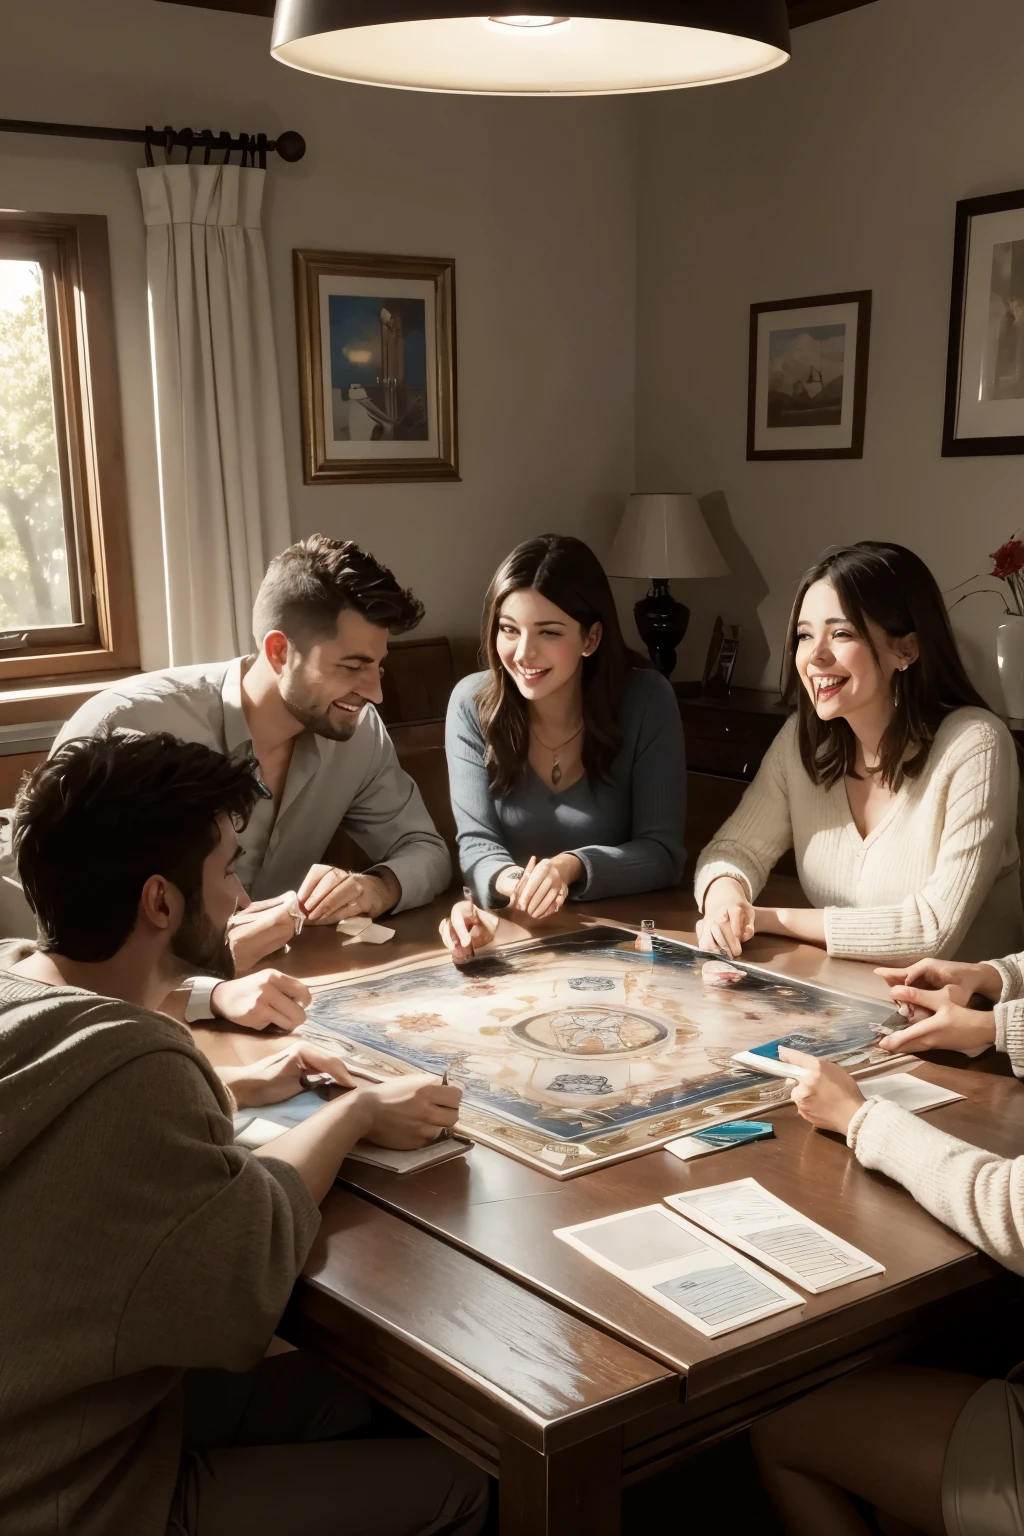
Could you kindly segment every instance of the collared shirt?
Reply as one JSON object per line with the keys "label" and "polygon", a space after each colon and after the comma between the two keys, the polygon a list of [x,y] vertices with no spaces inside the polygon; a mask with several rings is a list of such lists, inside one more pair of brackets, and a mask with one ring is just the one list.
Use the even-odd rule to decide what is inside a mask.
{"label": "collared shirt", "polygon": [[[448,887],[452,870],[446,845],[435,829],[414,780],[400,767],[392,742],[376,710],[368,705],[359,717],[354,734],[346,741],[333,741],[304,730],[296,739],[280,801],[260,798],[241,840],[244,850],[238,865],[241,882],[254,900],[297,889],[313,863],[321,862],[328,844],[340,824],[376,865],[390,868],[403,890],[395,911],[424,904]],[[198,742],[238,760],[252,753],[252,737],[242,706],[241,682],[244,657],[230,661],[167,669],[121,681],[84,704],[61,729],[53,748],[74,737],[95,735],[104,727],[119,727],[142,732],[166,731],[186,741]]]}

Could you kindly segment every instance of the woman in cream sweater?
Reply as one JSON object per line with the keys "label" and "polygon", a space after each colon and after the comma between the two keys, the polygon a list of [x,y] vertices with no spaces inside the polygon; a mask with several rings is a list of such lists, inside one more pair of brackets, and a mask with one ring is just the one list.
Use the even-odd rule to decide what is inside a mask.
{"label": "woman in cream sweater", "polygon": [[[987,707],[966,676],[936,581],[919,557],[899,545],[865,542],[829,553],[802,578],[789,625],[782,693],[796,706],[738,807],[700,856],[697,869],[698,943],[736,956],[754,932],[777,933],[824,946],[834,955],[899,964],[925,956],[980,958],[987,953],[1024,948],[1016,834],[1018,774],[1015,746],[1005,726]],[[773,865],[792,846],[809,909],[774,909],[754,905]]]}
{"label": "woman in cream sweater", "polygon": [[[881,1529],[922,1532],[930,1536],[1021,1536],[1024,1524],[1024,1410],[1024,1365],[1018,1365],[1007,1380],[987,1380],[964,1373],[906,1366],[878,1367],[853,1374],[779,1411],[754,1427],[753,1441],[763,1479],[791,1536],[866,1536],[880,1526],[869,1523],[855,1501],[866,1502],[889,1519]],[[1015,1273],[1024,1275],[1024,1157],[1005,1159],[956,1139],[891,1102],[868,1096],[839,1066],[782,1047],[779,1054],[801,1074],[792,1096],[801,1114],[817,1127],[844,1134],[859,1163],[902,1184],[927,1211]],[[900,1010],[916,1020],[884,1042],[894,1051],[946,1048],[968,1050],[990,1043],[1007,1053],[1015,1075],[1024,1078],[1024,953],[979,965],[925,961],[907,971],[886,971]],[[979,993],[995,1005],[990,1012],[966,1008],[968,998]]]}

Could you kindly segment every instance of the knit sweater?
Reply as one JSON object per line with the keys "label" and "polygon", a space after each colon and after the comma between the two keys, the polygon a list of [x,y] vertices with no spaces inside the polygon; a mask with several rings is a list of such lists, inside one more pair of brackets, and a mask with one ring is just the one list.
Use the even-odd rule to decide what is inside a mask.
{"label": "knit sweater", "polygon": [[[13,1536],[164,1536],[181,1454],[181,1375],[189,1367],[243,1370],[259,1364],[317,1229],[320,1216],[295,1168],[234,1146],[229,1097],[184,1027],[164,1016],[75,989],[50,987],[0,969],[0,1514],[0,1532]],[[11,945],[0,946],[0,966],[11,963]]]}
{"label": "knit sweater", "polygon": [[813,907],[823,909],[828,953],[882,963],[908,963],[925,956],[978,960],[1024,947],[1024,927],[1016,834],[1018,771],[1014,744],[1006,727],[992,713],[974,707],[954,710],[940,725],[922,774],[903,784],[881,822],[864,838],[856,829],[843,780],[827,789],[812,783],[800,759],[795,716],[782,728],[740,804],[697,860],[696,897],[701,910],[709,884],[723,874],[738,878],[754,901],[779,857],[792,846],[803,891]]}

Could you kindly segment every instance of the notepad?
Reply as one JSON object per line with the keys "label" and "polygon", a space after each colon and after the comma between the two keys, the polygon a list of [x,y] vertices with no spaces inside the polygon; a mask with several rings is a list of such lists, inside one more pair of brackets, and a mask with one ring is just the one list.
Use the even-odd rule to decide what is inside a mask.
{"label": "notepad", "polygon": [[876,1096],[895,1103],[913,1113],[921,1113],[935,1107],[966,1098],[964,1094],[937,1085],[906,1072],[899,1072],[872,1077],[861,1081],[860,1086],[867,1097]]}
{"label": "notepad", "polygon": [[777,1198],[751,1177],[665,1197],[668,1204],[692,1221],[813,1294],[885,1272],[883,1265]]}
{"label": "notepad", "polygon": [[[417,1149],[391,1149],[360,1141],[346,1154],[346,1158],[398,1173],[409,1173],[465,1154],[473,1143],[466,1137],[452,1136],[443,1138]],[[316,1094],[298,1096],[282,1105],[271,1106],[266,1115],[249,1118],[247,1112],[240,1112],[235,1119],[246,1121],[240,1129],[236,1129],[235,1142],[252,1150],[267,1145],[307,1117],[309,1112],[269,1118],[276,1112],[285,1111],[300,1098],[317,1099]],[[324,1101],[318,1099],[317,1108],[322,1108]]]}
{"label": "notepad", "polygon": [[688,1221],[656,1204],[556,1230],[553,1234],[586,1257],[678,1317],[706,1337],[714,1337],[802,1304],[803,1299],[771,1274]]}

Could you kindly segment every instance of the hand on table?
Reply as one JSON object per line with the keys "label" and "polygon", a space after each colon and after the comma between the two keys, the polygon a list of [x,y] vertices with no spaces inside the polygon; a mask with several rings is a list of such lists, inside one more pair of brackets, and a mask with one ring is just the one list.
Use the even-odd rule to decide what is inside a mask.
{"label": "hand on table", "polygon": [[263,1106],[280,1102],[295,1096],[306,1088],[309,1076],[327,1074],[342,1088],[351,1089],[357,1086],[342,1059],[331,1051],[303,1040],[292,1040],[279,1052],[244,1066],[220,1068],[219,1075],[232,1091],[239,1108]]}
{"label": "hand on table", "polygon": [[924,989],[929,992],[946,991],[946,1002],[965,1007],[974,994],[987,997],[993,1003],[999,1000],[1002,990],[1002,978],[994,966],[984,963],[976,964],[934,959],[922,959],[909,967],[891,968],[877,967],[876,972],[888,985],[897,1003],[913,1004],[914,999],[901,995],[908,989]]}
{"label": "hand on table", "polygon": [[755,929],[755,913],[744,886],[730,875],[715,878],[705,893],[704,912],[696,927],[697,947],[704,950],[721,952],[735,959],[741,955],[743,945],[753,937]]}
{"label": "hand on table", "polygon": [[324,864],[313,864],[298,890],[298,897],[308,922],[315,924],[335,923],[342,919],[358,916],[377,917],[390,910],[401,897],[401,889],[397,878],[388,870],[371,873],[355,873]]}
{"label": "hand on table", "polygon": [[993,1011],[970,1009],[953,1000],[962,995],[963,989],[953,984],[931,991],[909,986],[896,986],[891,989],[899,1010],[908,1020],[907,1027],[881,1037],[876,1042],[880,1049],[893,1053],[943,1049],[977,1052],[996,1041],[995,1017]]}
{"label": "hand on table", "polygon": [[800,1074],[792,1091],[792,1101],[801,1115],[815,1127],[847,1134],[851,1120],[866,1099],[854,1079],[834,1063],[795,1049],[780,1046],[778,1052],[779,1059],[800,1068]]}
{"label": "hand on table", "polygon": [[290,1032],[302,1023],[312,995],[309,989],[301,980],[272,969],[267,969],[221,983],[214,988],[210,998],[210,1008],[214,1015],[246,1028],[258,1031],[273,1026]]}
{"label": "hand on table", "polygon": [[456,1124],[462,1096],[461,1087],[441,1084],[433,1075],[414,1074],[360,1089],[370,1102],[372,1119],[364,1138],[379,1145],[399,1149],[419,1148],[435,1140],[446,1129],[451,1129]]}
{"label": "hand on table", "polygon": [[288,892],[278,897],[249,903],[234,914],[229,923],[228,937],[236,972],[239,976],[249,971],[269,954],[279,949],[296,935],[299,924],[296,917],[298,909],[296,892]]}
{"label": "hand on table", "polygon": [[518,879],[512,880],[511,870],[502,871],[495,882],[496,893],[507,896],[509,909],[523,912],[533,918],[547,917],[559,911],[567,899],[570,886],[583,875],[583,864],[575,854],[564,853],[551,858],[538,859],[532,855]]}
{"label": "hand on table", "polygon": [[466,899],[454,904],[450,917],[442,919],[439,928],[440,937],[456,965],[465,964],[480,950],[493,943],[500,923],[499,914],[478,908],[472,900]]}

